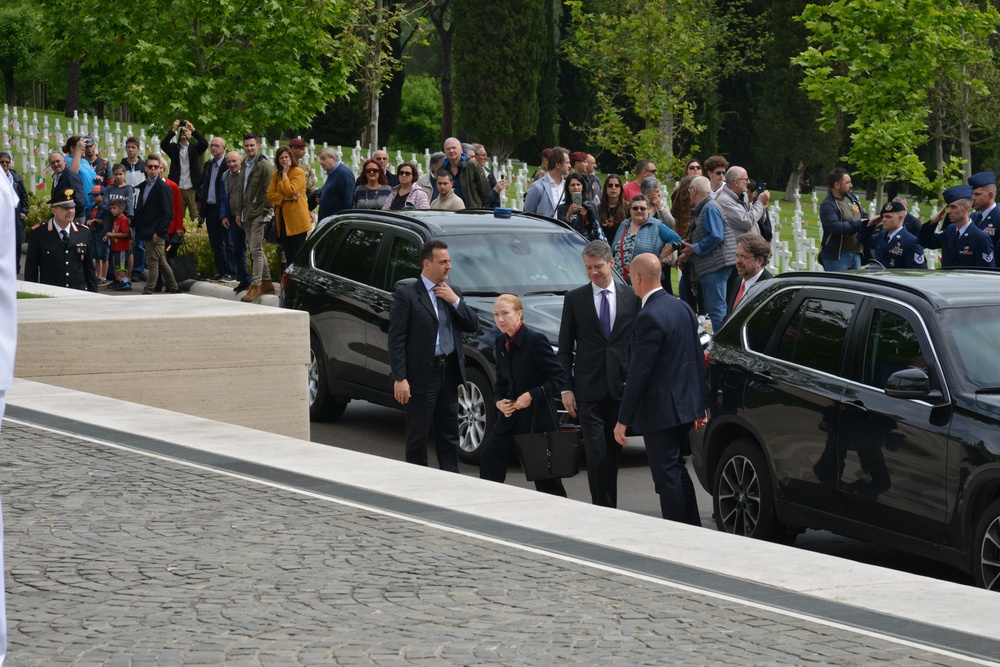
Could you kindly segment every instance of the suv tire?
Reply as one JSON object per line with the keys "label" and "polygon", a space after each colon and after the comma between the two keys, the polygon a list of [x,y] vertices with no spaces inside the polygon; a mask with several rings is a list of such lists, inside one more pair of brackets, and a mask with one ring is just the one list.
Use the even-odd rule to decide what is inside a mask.
{"label": "suv tire", "polygon": [[462,462],[478,465],[482,443],[492,428],[496,418],[492,385],[480,370],[471,368],[466,371],[466,383],[458,387],[459,447],[459,457]]}
{"label": "suv tire", "polygon": [[762,452],[755,442],[748,438],[740,438],[731,443],[725,450],[716,468],[712,488],[714,516],[718,530],[748,537],[790,544],[796,535],[789,534],[777,518],[769,468]]}
{"label": "suv tire", "polygon": [[308,393],[310,420],[319,422],[324,421],[337,421],[344,413],[349,401],[339,401],[329,393],[325,365],[321,360],[324,356],[322,349],[315,335],[311,333],[310,340],[310,361],[308,369]]}
{"label": "suv tire", "polygon": [[1000,498],[989,505],[985,512],[980,517],[977,527],[972,552],[972,568],[977,586],[1000,592]]}

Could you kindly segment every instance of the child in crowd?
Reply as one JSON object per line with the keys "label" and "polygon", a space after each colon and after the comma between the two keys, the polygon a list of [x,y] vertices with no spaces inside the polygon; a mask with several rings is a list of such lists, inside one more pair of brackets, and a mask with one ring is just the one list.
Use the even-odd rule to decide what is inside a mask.
{"label": "child in crowd", "polygon": [[112,184],[104,188],[105,197],[109,202],[113,197],[122,196],[126,197],[124,213],[131,222],[133,215],[133,187],[126,182],[126,169],[123,164],[117,163],[112,168],[112,174],[113,180]]}
{"label": "child in crowd", "polygon": [[116,279],[112,288],[121,291],[128,291],[132,289],[130,279],[129,260],[131,253],[131,228],[128,217],[124,213],[127,199],[119,195],[110,200],[110,209],[113,220],[111,231],[106,235],[111,241],[112,260],[114,264]]}
{"label": "child in crowd", "polygon": [[95,268],[99,286],[104,286],[108,284],[108,245],[105,236],[105,224],[104,217],[106,212],[103,200],[104,195],[102,185],[94,185],[90,194],[94,205],[87,211],[87,225],[91,231],[90,238],[90,251],[95,263]]}

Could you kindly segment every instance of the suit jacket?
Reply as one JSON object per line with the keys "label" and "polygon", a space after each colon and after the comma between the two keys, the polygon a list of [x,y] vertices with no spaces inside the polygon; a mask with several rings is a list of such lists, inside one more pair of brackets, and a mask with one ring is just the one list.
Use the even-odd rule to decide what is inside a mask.
{"label": "suit jacket", "polygon": [[133,222],[135,233],[135,238],[139,240],[150,240],[155,233],[161,240],[167,237],[172,223],[174,210],[172,193],[169,187],[159,176],[153,183],[149,196],[144,202],[145,189],[150,188],[148,179],[138,186],[138,194]]}
{"label": "suit jacket", "polygon": [[[743,278],[737,273],[733,273],[727,284],[727,316],[733,310],[735,298],[739,291]],[[774,276],[765,268],[755,284],[772,278]]]}
{"label": "suit jacket", "polygon": [[[16,220],[21,223],[20,214],[27,216],[29,209],[29,204],[28,195],[22,177],[17,171],[12,168],[9,172],[13,178],[13,184],[14,192],[18,200],[15,212],[17,215]],[[0,177],[6,177],[1,172]]]}
{"label": "suit jacket", "polygon": [[564,373],[565,383],[559,390],[573,391],[577,401],[594,402],[606,400],[621,401],[628,363],[628,351],[635,317],[641,303],[629,286],[615,285],[616,312],[612,327],[610,340],[605,339],[594,300],[592,283],[588,283],[567,293],[564,300],[559,337],[558,356]]}
{"label": "suit jacket", "polygon": [[547,173],[541,178],[532,184],[525,198],[524,211],[530,213],[535,213],[552,218],[556,217],[556,212],[559,202],[553,199],[552,190],[553,178]]}
{"label": "suit jacket", "polygon": [[[230,213],[229,206],[229,196],[227,184],[227,174],[232,172],[226,164],[225,156],[222,157],[215,183],[215,194],[216,204],[219,208],[219,219],[228,218]],[[201,216],[207,215],[208,197],[211,180],[213,157],[205,162],[198,193],[197,200]]]}
{"label": "suit jacket", "polygon": [[510,352],[506,348],[507,336],[501,333],[495,340],[494,347],[497,374],[494,386],[494,401],[503,399],[516,400],[522,393],[529,392],[532,398],[531,409],[516,411],[509,419],[498,411],[495,427],[500,433],[510,430],[516,434],[533,432],[545,432],[557,429],[550,403],[564,384],[563,370],[546,336],[523,325],[512,340]]}
{"label": "suit jacket", "polygon": [[645,306],[639,312],[635,320],[626,382],[617,420],[641,434],[691,423],[705,416],[707,387],[704,354],[697,332],[697,320],[693,311],[687,304],[659,289],[650,295]]}
{"label": "suit jacket", "polygon": [[[426,387],[432,372],[438,323],[433,304],[422,280],[418,278],[411,281],[401,281],[397,286],[389,315],[388,350],[393,381],[408,380],[412,393],[422,393]],[[461,339],[462,332],[475,332],[478,322],[475,313],[461,297],[460,289],[452,285],[453,289],[460,299],[457,307],[449,305],[453,335],[462,381],[465,382],[465,371],[464,354]]]}
{"label": "suit jacket", "polygon": [[336,167],[329,172],[322,188],[312,196],[315,200],[318,196],[319,206],[318,218],[321,220],[329,216],[352,207],[354,192],[354,176],[348,167],[339,161]]}
{"label": "suit jacket", "polygon": [[904,227],[899,230],[889,242],[888,238],[889,234],[886,229],[880,229],[877,235],[873,233],[874,228],[869,226],[859,233],[858,239],[868,247],[872,252],[874,259],[884,267],[890,269],[927,269],[923,250],[916,238]]}
{"label": "suit jacket", "polygon": [[64,243],[54,222],[50,221],[47,225],[40,225],[33,229],[29,237],[24,272],[25,281],[93,292],[97,292],[97,278],[93,260],[90,251],[90,231],[85,227],[71,223],[68,228],[69,232],[68,242]]}
{"label": "suit jacket", "polygon": [[[200,132],[195,130],[190,138],[188,149],[189,172],[193,187],[197,187],[200,181],[201,171],[200,157],[208,148],[208,142]],[[180,182],[180,144],[172,141],[175,135],[175,131],[169,131],[160,142],[161,149],[170,159],[168,178],[178,183]]]}

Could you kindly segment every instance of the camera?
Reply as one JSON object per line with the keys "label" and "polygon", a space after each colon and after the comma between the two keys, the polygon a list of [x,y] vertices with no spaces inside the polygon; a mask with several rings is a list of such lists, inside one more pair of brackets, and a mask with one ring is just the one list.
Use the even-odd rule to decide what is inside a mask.
{"label": "camera", "polygon": [[188,121],[184,120],[182,120],[181,122],[180,120],[179,127],[182,128],[186,128],[188,125]]}
{"label": "camera", "polygon": [[766,182],[760,182],[757,187],[757,191],[758,195],[764,191],[765,189],[766,191],[767,186]]}

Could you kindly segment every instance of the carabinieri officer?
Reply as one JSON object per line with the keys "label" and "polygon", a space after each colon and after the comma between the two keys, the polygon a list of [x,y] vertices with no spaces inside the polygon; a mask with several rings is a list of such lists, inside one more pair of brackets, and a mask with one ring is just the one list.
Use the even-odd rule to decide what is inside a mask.
{"label": "carabinieri officer", "polygon": [[989,236],[970,221],[969,216],[972,204],[973,187],[966,185],[952,186],[943,192],[943,196],[947,204],[947,213],[949,220],[953,223],[940,232],[935,231],[938,223],[932,220],[922,226],[919,242],[925,249],[941,249],[942,267],[995,267],[994,250],[993,244]]}
{"label": "carabinieri officer", "polygon": [[[858,234],[858,241],[873,251],[875,260],[887,269],[927,269],[923,250],[916,237],[905,229],[903,224],[906,213],[906,207],[898,201],[889,201],[883,207],[880,215],[873,218]],[[877,222],[881,222],[881,231],[874,234]]]}
{"label": "carabinieri officer", "polygon": [[46,225],[36,225],[29,237],[23,278],[29,282],[39,282],[50,285],[97,292],[97,279],[94,263],[89,250],[89,229],[74,223],[75,212],[74,189],[66,188],[55,192],[50,203],[53,217]]}

